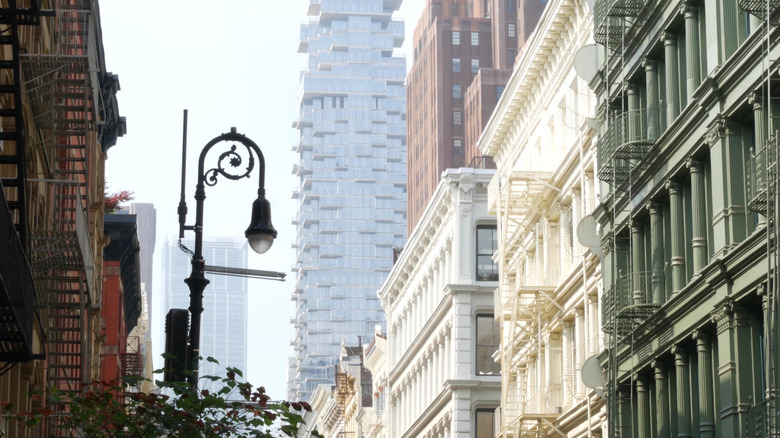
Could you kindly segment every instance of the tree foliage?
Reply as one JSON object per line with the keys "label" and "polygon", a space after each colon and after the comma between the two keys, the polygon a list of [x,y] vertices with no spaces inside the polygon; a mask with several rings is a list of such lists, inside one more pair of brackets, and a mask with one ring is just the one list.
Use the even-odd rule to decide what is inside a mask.
{"label": "tree foliage", "polygon": [[[67,406],[68,414],[56,416],[56,421],[68,436],[108,438],[158,438],[163,436],[187,438],[262,437],[298,436],[298,431],[304,424],[304,414],[312,410],[307,402],[272,402],[264,388],[240,381],[241,371],[227,366],[226,376],[201,376],[201,381],[219,382],[220,389],[214,392],[192,388],[185,382],[155,382],[161,390],[152,393],[130,392],[145,378],[126,376],[120,384],[95,383],[86,391],[65,391],[51,388],[46,395],[51,403]],[[45,421],[54,419],[55,415],[50,407],[13,415],[24,426],[35,426]],[[0,406],[8,412],[12,411],[13,406],[0,402]],[[313,431],[311,436],[322,437],[318,432]]]}
{"label": "tree foliage", "polygon": [[114,213],[122,208],[121,205],[123,203],[134,199],[135,195],[133,191],[125,190],[105,195],[104,205],[104,209],[106,213]]}

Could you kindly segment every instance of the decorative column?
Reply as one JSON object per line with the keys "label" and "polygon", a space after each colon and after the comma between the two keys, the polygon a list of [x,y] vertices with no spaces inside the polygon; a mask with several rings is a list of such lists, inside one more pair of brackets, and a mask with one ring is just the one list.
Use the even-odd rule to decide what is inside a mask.
{"label": "decorative column", "polygon": [[646,134],[642,132],[639,132],[642,127],[640,116],[641,104],[638,86],[633,83],[627,83],[627,104],[628,112],[627,123],[628,133],[627,140],[632,141],[640,140]]}
{"label": "decorative column", "polygon": [[[575,334],[575,342],[574,349],[576,350],[579,345],[584,345],[585,341],[584,320],[583,316],[584,314],[584,309],[577,307],[574,312],[575,316],[574,326]],[[574,362],[575,370],[581,370],[583,361],[581,356],[575,355],[575,360]],[[574,375],[574,381],[575,387],[580,387],[581,377],[579,373],[575,372]]]}
{"label": "decorative column", "polygon": [[683,289],[686,283],[685,267],[684,216],[683,208],[684,208],[682,188],[681,184],[670,180],[665,183],[670,195],[670,215],[671,259],[672,281],[672,295],[675,295]]}
{"label": "decorative column", "polygon": [[583,210],[582,205],[582,192],[577,189],[571,189],[571,199],[572,223],[573,229],[572,238],[573,253],[576,258],[575,260],[579,260],[583,253],[582,245],[576,235],[576,231],[583,216],[582,213]]}
{"label": "decorative column", "polygon": [[708,252],[706,230],[706,210],[704,165],[699,161],[689,158],[686,163],[690,172],[691,182],[691,204],[692,210],[691,214],[692,224],[692,245],[693,273],[696,274],[707,265],[708,259]]}
{"label": "decorative column", "polygon": [[718,373],[717,380],[719,387],[719,411],[722,436],[740,436],[740,432],[744,426],[749,405],[748,401],[751,396],[755,397],[751,392],[753,369],[750,329],[747,316],[743,310],[731,302],[724,302],[711,315],[717,326],[717,356]]}
{"label": "decorative column", "polygon": [[632,423],[631,400],[631,387],[619,387],[617,392],[618,404],[618,420],[617,425],[619,432],[619,436],[623,437],[624,436],[628,437],[632,436]]}
{"label": "decorative column", "polygon": [[632,269],[630,273],[632,277],[633,300],[633,304],[647,304],[650,291],[647,291],[643,280],[645,277],[644,273],[646,270],[645,264],[644,227],[641,222],[633,222],[631,226],[632,238]]}
{"label": "decorative column", "polygon": [[574,374],[576,371],[573,366],[571,338],[572,330],[572,324],[571,320],[563,320],[562,339],[562,353],[563,375],[564,379],[562,387],[562,398],[564,403],[568,406],[568,402],[573,398],[574,394],[570,394],[569,388],[574,382]]}
{"label": "decorative column", "polygon": [[739,130],[725,119],[719,119],[711,128],[706,137],[710,149],[712,192],[712,231],[713,257],[718,257],[746,238],[746,224],[744,190],[744,163],[742,139]]}
{"label": "decorative column", "polygon": [[714,398],[712,358],[711,347],[711,342],[708,334],[700,330],[695,330],[693,336],[696,341],[696,346],[698,358],[698,387],[699,409],[699,432],[701,438],[715,438],[715,426],[713,402]]}
{"label": "decorative column", "polygon": [[[754,146],[751,152],[754,155],[760,151],[767,147],[767,137],[768,129],[765,109],[763,103],[763,97],[760,92],[754,92],[749,95],[748,102],[753,106],[754,120]],[[766,216],[758,214],[758,226],[764,226],[766,223]],[[756,167],[755,171],[766,172],[766,168],[760,168]]]}
{"label": "decorative column", "polygon": [[654,304],[663,304],[666,298],[665,293],[665,284],[664,265],[665,261],[664,248],[663,225],[663,214],[662,205],[651,201],[646,204],[650,217],[651,261],[651,273],[652,299]]}
{"label": "decorative column", "polygon": [[648,390],[643,376],[637,375],[635,381],[636,381],[637,403],[637,433],[636,438],[651,438],[649,427],[650,423],[649,398]]}
{"label": "decorative column", "polygon": [[649,140],[656,140],[661,134],[660,118],[659,91],[659,83],[657,67],[657,62],[649,58],[645,58],[643,64],[645,71],[645,76],[647,100],[647,135]]}
{"label": "decorative column", "polygon": [[699,46],[700,42],[699,33],[698,1],[694,0],[684,0],[681,7],[685,22],[685,31],[687,71],[687,99],[690,103],[692,94],[699,86],[701,77],[700,70],[700,59]]}
{"label": "decorative column", "polygon": [[656,408],[655,410],[657,419],[655,436],[662,437],[667,437],[671,436],[669,404],[668,383],[666,377],[666,370],[664,364],[658,360],[654,360],[651,365],[654,369],[654,374],[656,389]]}
{"label": "decorative column", "polygon": [[665,92],[666,104],[667,126],[671,126],[674,121],[679,114],[680,109],[679,94],[679,78],[678,53],[677,38],[672,32],[661,32],[661,38],[664,44],[665,64],[666,94]]}
{"label": "decorative column", "polygon": [[677,419],[677,438],[687,438],[692,436],[691,425],[692,419],[691,410],[689,362],[687,352],[682,348],[673,346],[672,351],[675,359],[677,399],[676,405],[677,409],[676,415]]}

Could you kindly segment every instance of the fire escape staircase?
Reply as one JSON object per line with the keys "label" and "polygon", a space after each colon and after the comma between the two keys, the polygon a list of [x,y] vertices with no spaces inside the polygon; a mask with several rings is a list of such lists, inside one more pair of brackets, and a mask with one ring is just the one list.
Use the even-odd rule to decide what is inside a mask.
{"label": "fire escape staircase", "polygon": [[28,226],[26,182],[27,147],[26,143],[24,114],[22,106],[23,97],[20,61],[21,51],[19,35],[21,26],[36,26],[40,24],[40,17],[44,12],[39,9],[38,0],[29,2],[9,0],[4,8],[0,8],[0,49],[4,55],[0,63],[0,120],[4,121],[0,127],[0,198],[0,230],[3,242],[0,266],[0,362],[17,362],[40,358],[43,352],[35,343],[33,325],[39,324],[38,336],[42,336],[41,321],[37,306],[38,290],[33,280],[29,257],[30,240]]}
{"label": "fire escape staircase", "polygon": [[[37,126],[44,136],[43,142],[51,154],[51,168],[52,180],[42,182],[51,204],[51,219],[48,229],[37,230],[33,235],[35,247],[33,260],[40,282],[45,285],[45,303],[48,337],[48,384],[66,390],[81,390],[89,379],[90,360],[89,321],[87,310],[92,301],[91,293],[95,293],[93,278],[94,263],[90,244],[87,215],[90,203],[88,188],[90,183],[87,143],[90,131],[94,131],[92,80],[90,70],[94,70],[90,54],[93,24],[90,20],[90,5],[85,2],[61,1],[54,20],[55,32],[58,37],[55,54],[30,54],[23,59],[24,71]],[[54,411],[65,410],[66,406],[57,406]],[[56,433],[56,424],[51,429]]]}
{"label": "fire escape staircase", "polygon": [[763,20],[769,19],[772,23],[776,23],[780,22],[780,0],[739,0],[739,5],[742,10]]}
{"label": "fire escape staircase", "polygon": [[640,16],[648,2],[647,0],[596,0],[594,6],[594,41],[612,50],[616,50],[622,47],[630,37],[629,32],[634,21]]}

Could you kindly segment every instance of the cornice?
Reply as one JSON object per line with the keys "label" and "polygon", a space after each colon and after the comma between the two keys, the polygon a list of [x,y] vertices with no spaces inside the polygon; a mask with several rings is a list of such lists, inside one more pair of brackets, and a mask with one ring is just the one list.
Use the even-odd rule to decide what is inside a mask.
{"label": "cornice", "polygon": [[[532,37],[525,47],[504,92],[505,97],[500,100],[479,140],[478,148],[483,155],[496,157],[497,163],[502,160],[505,153],[503,149],[510,130],[517,124],[527,125],[540,105],[540,101],[551,96],[546,91],[554,89],[554,84],[548,79],[552,78],[561,79],[560,71],[567,71],[571,68],[562,68],[563,61],[570,65],[575,50],[592,38],[592,15],[584,10],[581,3],[573,0],[555,0],[548,4]],[[577,17],[583,17],[578,24]]]}

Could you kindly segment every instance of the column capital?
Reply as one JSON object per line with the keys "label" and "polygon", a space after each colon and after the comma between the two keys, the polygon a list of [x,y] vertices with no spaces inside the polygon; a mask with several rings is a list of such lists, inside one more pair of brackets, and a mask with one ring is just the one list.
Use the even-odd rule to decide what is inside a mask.
{"label": "column capital", "polygon": [[756,110],[760,109],[763,105],[763,96],[761,92],[756,89],[748,94],[748,103],[753,106],[753,109]]}
{"label": "column capital", "polygon": [[650,215],[655,215],[662,214],[662,204],[659,203],[651,200],[645,203],[645,206],[648,211]]}
{"label": "column capital", "polygon": [[671,348],[671,351],[675,358],[675,366],[679,367],[688,365],[688,353],[686,349],[677,345],[676,345]]}
{"label": "column capital", "polygon": [[698,15],[698,10],[699,0],[682,0],[680,3],[680,12],[687,18],[696,18]]}
{"label": "column capital", "polygon": [[665,181],[665,186],[668,191],[669,191],[670,195],[675,194],[673,195],[681,194],[682,192],[682,185],[679,183],[670,179]]}
{"label": "column capital", "polygon": [[685,163],[691,173],[701,173],[704,171],[704,167],[702,162],[693,158],[690,157],[686,159]]}
{"label": "column capital", "polygon": [[725,117],[721,115],[716,121],[709,126],[709,130],[705,136],[705,141],[709,146],[713,146],[716,142],[729,135],[734,135],[736,132],[735,124],[730,121]]}
{"label": "column capital", "polygon": [[654,58],[645,57],[642,61],[642,66],[644,67],[645,71],[653,71],[657,70],[657,62]]}
{"label": "column capital", "polygon": [[654,376],[656,380],[661,380],[665,379],[665,377],[664,372],[666,368],[663,362],[659,360],[657,358],[651,361],[651,367],[653,368],[654,372]]}
{"label": "column capital", "polygon": [[676,45],[677,43],[677,38],[675,34],[671,32],[664,30],[665,31],[661,31],[659,35],[659,39],[663,42],[665,46],[670,45]]}
{"label": "column capital", "polygon": [[700,344],[709,342],[710,338],[710,336],[708,332],[700,328],[701,329],[697,329],[693,330],[692,334],[692,338],[697,341],[697,348]]}

